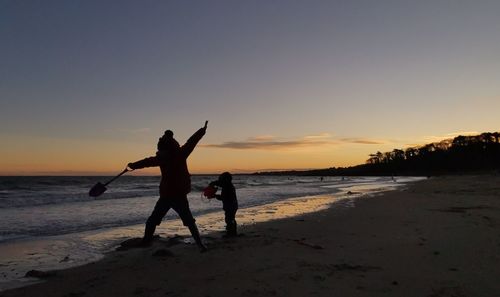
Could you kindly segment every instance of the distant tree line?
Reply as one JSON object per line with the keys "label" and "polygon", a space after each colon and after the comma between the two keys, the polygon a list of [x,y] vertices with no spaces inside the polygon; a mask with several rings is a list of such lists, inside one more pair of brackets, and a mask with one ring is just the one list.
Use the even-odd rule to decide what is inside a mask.
{"label": "distant tree line", "polygon": [[378,152],[371,154],[365,164],[349,167],[345,167],[300,171],[261,172],[256,174],[277,175],[310,175],[315,176],[344,175],[430,175],[454,173],[459,173],[487,171],[500,171],[500,132],[494,132],[492,133],[488,132],[479,135],[471,136],[459,136],[452,139],[447,139],[439,142],[431,143],[421,146],[404,149],[395,149],[389,152]]}

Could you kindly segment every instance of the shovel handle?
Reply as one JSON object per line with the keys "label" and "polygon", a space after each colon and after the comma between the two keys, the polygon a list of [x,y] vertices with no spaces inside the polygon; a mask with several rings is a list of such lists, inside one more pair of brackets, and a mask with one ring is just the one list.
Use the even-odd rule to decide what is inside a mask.
{"label": "shovel handle", "polygon": [[127,172],[132,171],[134,170],[128,170],[128,168],[125,168],[123,171],[116,176],[114,177],[103,185],[106,186],[119,177]]}

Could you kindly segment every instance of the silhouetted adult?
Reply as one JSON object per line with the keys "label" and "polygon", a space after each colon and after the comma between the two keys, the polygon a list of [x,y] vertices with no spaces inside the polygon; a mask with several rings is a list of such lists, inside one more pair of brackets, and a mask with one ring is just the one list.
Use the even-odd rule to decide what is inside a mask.
{"label": "silhouetted adult", "polygon": [[152,213],[146,222],[145,230],[143,240],[143,245],[149,245],[152,241],[156,226],[160,225],[163,218],[171,208],[177,212],[181,219],[184,225],[188,227],[196,243],[202,252],[206,249],[201,240],[199,232],[189,207],[189,203],[187,199],[187,195],[191,190],[191,180],[187,165],[187,159],[197,144],[206,132],[208,121],[206,121],[204,126],[192,135],[182,147],[173,137],[173,132],[169,130],[165,131],[164,135],[160,138],[158,142],[156,155],[139,161],[127,164],[132,169],[138,169],[159,166],[161,171],[162,176],[159,189],[160,197],[156,204]]}

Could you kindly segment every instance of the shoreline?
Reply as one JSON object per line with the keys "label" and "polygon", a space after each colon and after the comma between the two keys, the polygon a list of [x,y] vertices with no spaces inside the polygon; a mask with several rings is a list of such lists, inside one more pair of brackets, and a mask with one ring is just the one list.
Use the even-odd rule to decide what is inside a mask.
{"label": "shoreline", "polygon": [[384,193],[371,198],[353,200],[356,207],[345,209],[331,208],[296,217],[243,226],[240,231],[246,235],[233,239],[210,238],[208,253],[200,254],[194,246],[174,245],[170,246],[164,241],[155,242],[152,247],[112,253],[100,261],[67,270],[58,271],[45,282],[26,287],[0,292],[0,296],[36,296],[40,295],[63,296],[263,296],[330,296],[334,294],[341,296],[493,296],[500,290],[497,279],[500,274],[500,238],[498,234],[500,218],[500,176],[454,176],[433,178],[408,185],[401,189]]}
{"label": "shoreline", "polygon": [[[77,267],[100,260],[105,257],[117,247],[122,241],[142,235],[144,224],[138,224],[127,226],[106,228],[54,236],[46,236],[35,238],[23,238],[0,244],[0,251],[3,257],[0,269],[0,292],[39,283],[40,279],[24,276],[29,270],[48,271],[68,269]],[[389,186],[357,184],[346,183],[345,187],[335,194],[325,194],[309,196],[292,197],[270,203],[245,207],[238,211],[238,219],[240,227],[273,220],[300,215],[331,207],[349,207],[351,200],[363,195],[369,195],[408,185],[408,181]],[[211,238],[220,236],[224,229],[223,213],[221,209],[214,212],[209,212],[196,217],[202,237]],[[171,218],[166,220],[158,227],[157,232],[163,238],[182,236],[189,243],[191,239],[190,234],[178,218]]]}

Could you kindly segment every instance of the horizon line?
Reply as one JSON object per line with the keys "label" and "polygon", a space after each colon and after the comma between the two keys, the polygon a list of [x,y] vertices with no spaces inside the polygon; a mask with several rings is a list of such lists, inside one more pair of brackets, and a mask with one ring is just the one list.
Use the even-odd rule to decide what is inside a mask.
{"label": "horizon line", "polygon": [[[69,171],[50,171],[28,172],[14,172],[0,173],[0,177],[19,177],[23,176],[27,177],[44,176],[50,177],[61,176],[115,176],[120,172],[102,171]],[[201,172],[191,173],[191,175],[218,175],[224,171],[228,171],[234,174],[251,174],[263,172],[297,171],[302,171],[323,169],[332,168],[330,167],[326,167],[324,168],[293,168],[287,169],[285,168],[279,169],[274,168],[249,170],[240,169],[226,170],[222,170],[215,172]],[[161,173],[151,173],[147,172],[143,173],[138,172],[127,174],[130,176],[161,176]]]}

